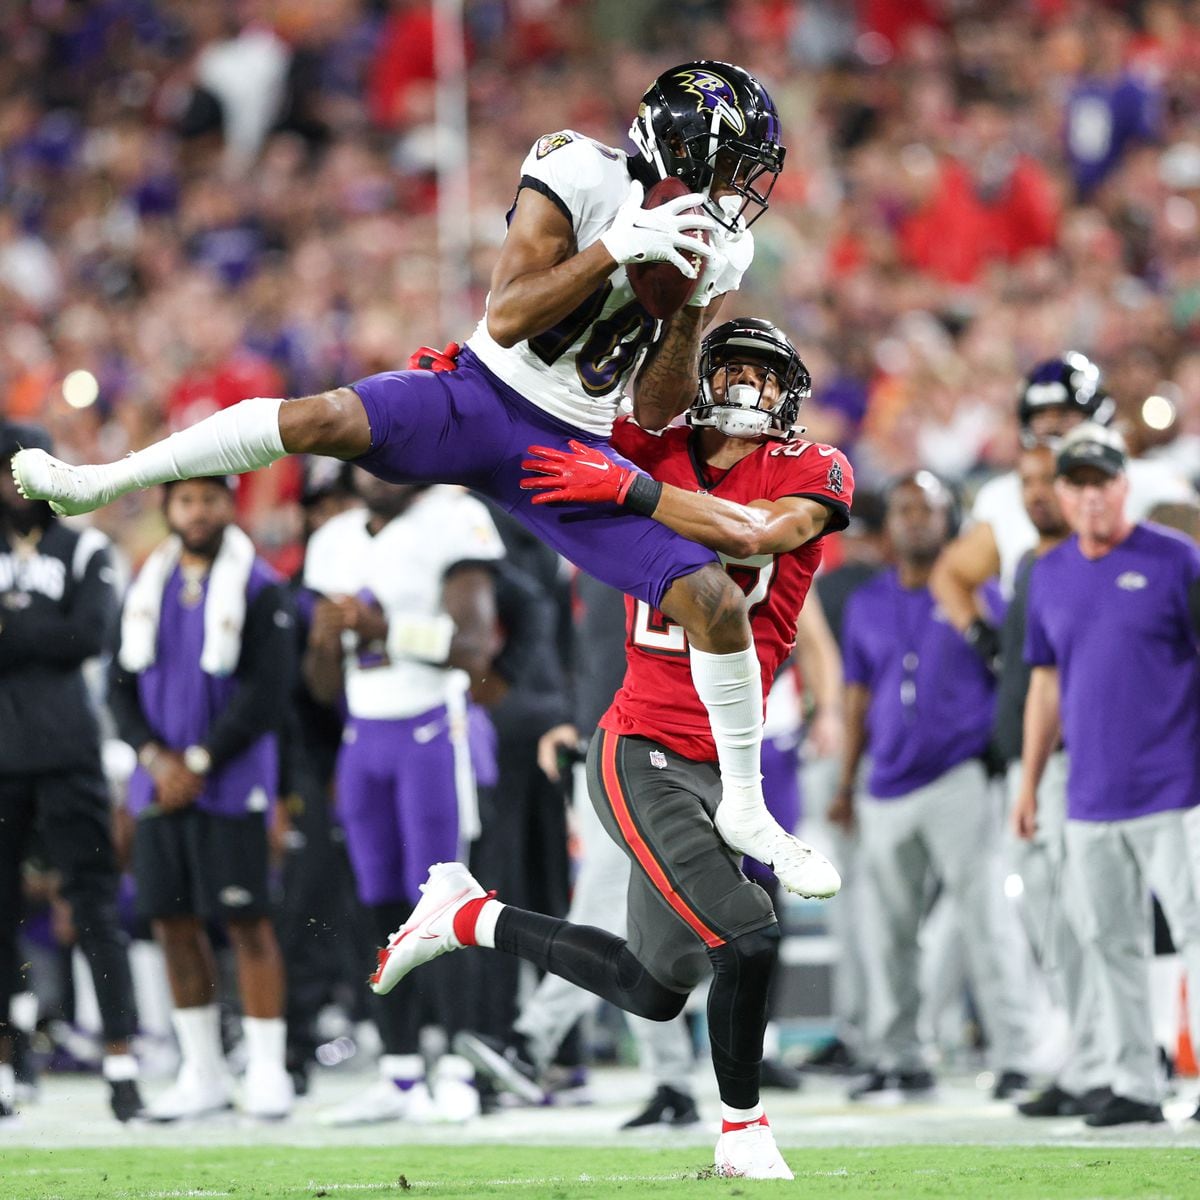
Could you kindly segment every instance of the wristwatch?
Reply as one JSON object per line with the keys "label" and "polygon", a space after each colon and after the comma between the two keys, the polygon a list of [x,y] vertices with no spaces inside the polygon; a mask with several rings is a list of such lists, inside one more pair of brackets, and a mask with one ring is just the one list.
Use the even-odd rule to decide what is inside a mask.
{"label": "wristwatch", "polygon": [[211,753],[202,745],[191,745],[185,749],[182,756],[185,767],[196,775],[203,776],[208,774],[212,766]]}

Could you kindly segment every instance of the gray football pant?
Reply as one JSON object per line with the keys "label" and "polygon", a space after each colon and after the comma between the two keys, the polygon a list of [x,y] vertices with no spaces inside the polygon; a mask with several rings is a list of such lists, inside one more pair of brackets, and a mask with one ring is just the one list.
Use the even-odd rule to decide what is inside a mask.
{"label": "gray football pant", "polygon": [[[583,853],[566,920],[576,924],[592,925],[625,938],[630,864],[627,854],[607,835],[587,794],[585,768],[579,764],[574,773],[574,806]],[[549,1062],[574,1024],[594,1010],[598,1003],[597,996],[555,975],[547,973],[521,1007],[514,1029],[529,1039],[531,1050],[539,1062]],[[638,1044],[639,1061],[657,1086],[666,1085],[690,1093],[694,1058],[688,1026],[683,1014],[669,1022],[656,1022],[625,1013],[625,1018]]]}
{"label": "gray football pant", "polygon": [[[1037,833],[1029,842],[1017,839],[1006,821],[1006,841],[1013,869],[1024,884],[1019,906],[1021,922],[1032,956],[1034,970],[1040,970],[1052,998],[1066,1013],[1070,1029],[1066,1052],[1055,1082],[1068,1092],[1079,1094],[1108,1084],[1106,1059],[1101,1041],[1096,955],[1085,947],[1080,939],[1084,928],[1083,899],[1079,889],[1067,884],[1065,858],[1067,756],[1060,751],[1049,758],[1038,791]],[[1010,766],[1007,779],[1010,812],[1020,786],[1021,768],[1017,761]]]}
{"label": "gray football pant", "polygon": [[[1096,953],[1102,1048],[1106,1054],[1106,1080],[1118,1095],[1149,1104],[1160,1100],[1162,1087],[1151,1020],[1150,963],[1153,952],[1151,890],[1157,896],[1190,981],[1200,981],[1200,915],[1184,811],[1176,810],[1132,819],[1108,822],[1066,821],[1067,873],[1071,884],[1082,894],[1083,939]],[[1194,1045],[1200,1042],[1200,985],[1189,987],[1188,1021]]]}
{"label": "gray football pant", "polygon": [[805,803],[805,837],[825,849],[841,875],[842,885],[836,897],[823,905],[828,931],[836,946],[837,955],[833,970],[832,1005],[837,1037],[858,1056],[863,1052],[866,1026],[867,978],[860,909],[862,888],[859,841],[857,831],[848,832],[827,822],[825,815],[836,790],[840,765],[837,757],[807,760],[803,767],[802,784]]}
{"label": "gray football pant", "polygon": [[991,1062],[995,1070],[1024,1070],[1028,1055],[1025,1023],[1011,959],[1005,952],[1005,912],[999,853],[999,807],[993,803],[983,766],[971,759],[900,798],[881,800],[866,796],[857,805],[862,851],[864,928],[868,943],[868,1026],[871,1049],[880,1069],[916,1070],[926,1065],[919,1034],[920,992],[920,953],[918,935],[925,909],[930,872],[939,881],[961,920],[968,978],[989,1040]]}

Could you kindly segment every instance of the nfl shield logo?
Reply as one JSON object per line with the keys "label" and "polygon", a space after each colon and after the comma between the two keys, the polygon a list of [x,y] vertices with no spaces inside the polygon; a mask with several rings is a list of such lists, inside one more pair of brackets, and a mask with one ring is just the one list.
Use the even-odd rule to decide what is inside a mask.
{"label": "nfl shield logo", "polygon": [[667,765],[667,760],[665,754],[661,751],[656,749],[649,752],[649,760],[652,766],[658,769],[665,769]]}

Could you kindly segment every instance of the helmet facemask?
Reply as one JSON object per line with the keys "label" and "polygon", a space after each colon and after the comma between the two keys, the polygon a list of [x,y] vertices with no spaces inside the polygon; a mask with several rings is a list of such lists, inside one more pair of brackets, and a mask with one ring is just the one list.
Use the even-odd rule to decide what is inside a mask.
{"label": "helmet facemask", "polygon": [[[685,418],[692,427],[713,427],[727,437],[787,441],[803,433],[805,428],[796,425],[801,405],[811,392],[811,380],[803,362],[786,341],[779,345],[770,344],[766,339],[754,339],[759,344],[750,344],[750,339],[735,329],[724,336],[707,338],[701,350],[699,395]],[[746,382],[732,371],[734,367],[743,364],[753,365],[762,373],[760,383]],[[777,393],[773,402],[766,396],[771,380],[775,381]],[[720,393],[713,385],[718,378],[721,382]]]}

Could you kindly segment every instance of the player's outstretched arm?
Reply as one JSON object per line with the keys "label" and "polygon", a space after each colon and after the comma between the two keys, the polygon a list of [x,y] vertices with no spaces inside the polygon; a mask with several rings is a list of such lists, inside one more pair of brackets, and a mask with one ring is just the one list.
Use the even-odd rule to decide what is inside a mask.
{"label": "player's outstretched arm", "polygon": [[793,495],[776,500],[757,500],[745,505],[707,494],[693,493],[656,480],[610,459],[600,450],[571,439],[569,452],[550,447],[530,446],[528,453],[533,456],[521,464],[530,475],[521,481],[521,488],[536,492],[533,504],[553,502],[616,503],[654,518],[689,539],[734,558],[789,552],[823,533],[832,510],[817,501]]}

